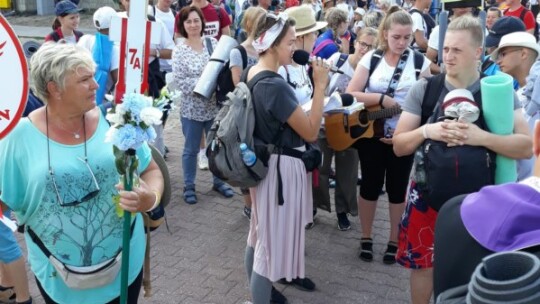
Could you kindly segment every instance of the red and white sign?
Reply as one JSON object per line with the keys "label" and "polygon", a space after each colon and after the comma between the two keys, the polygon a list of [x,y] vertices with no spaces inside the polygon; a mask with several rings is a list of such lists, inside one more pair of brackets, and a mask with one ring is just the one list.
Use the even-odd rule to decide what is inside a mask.
{"label": "red and white sign", "polygon": [[20,42],[11,27],[0,13],[0,140],[6,136],[17,124],[23,113],[26,105],[28,94],[28,71],[26,59]]}

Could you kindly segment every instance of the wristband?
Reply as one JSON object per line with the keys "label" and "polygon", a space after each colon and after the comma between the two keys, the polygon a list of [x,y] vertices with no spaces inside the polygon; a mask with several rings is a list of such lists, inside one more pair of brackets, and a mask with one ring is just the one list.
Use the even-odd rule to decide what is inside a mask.
{"label": "wristband", "polygon": [[158,49],[155,49],[156,55],[155,57],[158,58],[160,58],[160,53]]}
{"label": "wristband", "polygon": [[429,135],[427,131],[427,125],[429,124],[425,124],[422,128],[422,132],[424,139],[429,139]]}
{"label": "wristband", "polygon": [[383,103],[385,95],[383,94],[381,94],[381,96],[379,100],[379,106],[384,109]]}
{"label": "wristband", "polygon": [[159,192],[155,190],[152,191],[155,195],[156,196],[155,201],[152,207],[145,212],[150,212],[156,209],[160,203],[161,198],[160,197]]}

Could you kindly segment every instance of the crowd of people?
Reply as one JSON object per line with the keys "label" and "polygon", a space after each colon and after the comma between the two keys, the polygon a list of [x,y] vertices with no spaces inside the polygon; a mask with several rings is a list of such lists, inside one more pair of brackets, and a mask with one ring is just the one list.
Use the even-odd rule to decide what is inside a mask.
{"label": "crowd of people", "polygon": [[[381,194],[387,193],[390,229],[380,261],[389,265],[397,263],[410,270],[411,303],[426,304],[448,289],[465,283],[481,258],[492,252],[528,248],[536,254],[540,239],[534,238],[521,246],[490,246],[490,240],[478,236],[490,233],[474,224],[496,194],[532,186],[535,193],[516,202],[515,210],[526,212],[540,192],[540,174],[536,160],[540,152],[540,47],[538,43],[538,3],[523,3],[518,0],[496,1],[485,7],[485,23],[480,17],[479,1],[451,1],[448,27],[436,25],[429,0],[393,1],[306,0],[302,1],[241,0],[191,1],[156,0],[148,8],[149,19],[160,27],[160,37],[149,48],[148,95],[157,99],[166,88],[180,91],[180,123],[185,141],[182,153],[182,201],[191,205],[200,203],[195,184],[197,170],[208,170],[205,138],[223,104],[193,91],[223,36],[232,36],[239,44],[226,55],[233,84],[245,82],[252,88],[252,101],[256,109],[254,139],[266,143],[280,143],[266,161],[268,174],[256,187],[240,189],[244,200],[243,212],[250,220],[244,263],[253,304],[287,303],[286,297],[272,286],[276,282],[288,284],[305,291],[315,291],[317,278],[305,276],[305,230],[313,228],[318,208],[331,212],[333,204],[339,231],[351,230],[350,217],[358,216],[360,243],[355,253],[362,262],[373,262],[379,256],[373,251],[375,211]],[[101,6],[92,16],[97,33],[87,36],[78,31],[80,9],[75,1],[63,0],[57,3],[52,31],[30,61],[31,98],[38,100],[9,136],[0,141],[0,202],[5,216],[11,210],[24,229],[30,267],[45,303],[119,303],[121,277],[114,274],[105,282],[89,283],[83,289],[56,273],[61,266],[74,273],[93,273],[116,261],[121,252],[122,225],[110,198],[118,194],[121,209],[139,214],[133,218],[130,257],[128,303],[136,303],[143,281],[144,233],[142,213],[153,209],[164,191],[164,178],[147,144],[137,150],[141,183],[130,192],[119,186],[112,147],[103,141],[109,126],[103,114],[119,78],[120,46],[108,38],[113,17],[129,17],[130,0],[121,0],[123,11]],[[335,94],[363,103],[367,117],[374,111],[391,112],[386,117],[368,119],[373,136],[360,136],[344,150],[331,148],[325,126],[325,115],[325,102]],[[0,223],[0,303],[31,303],[24,257],[12,232]],[[512,77],[514,93],[511,100],[482,100],[481,79],[501,71]],[[510,134],[498,134],[491,130],[482,108],[484,104],[510,103],[512,123]],[[496,154],[516,161],[516,180],[506,185],[495,186]],[[456,252],[440,234],[452,234],[450,216],[460,218],[458,228],[477,255],[466,256],[466,245]],[[311,149],[321,150],[322,160],[318,169],[308,173],[301,156]],[[227,199],[236,195],[232,187],[214,175],[212,189]],[[158,137],[153,144],[164,157],[168,150],[163,140],[163,125],[155,125]],[[311,54],[309,66],[293,61],[298,50]],[[452,259],[468,260],[459,272],[448,267]],[[482,182],[469,176],[455,177],[463,172],[486,175]],[[507,225],[521,225],[516,215]],[[536,229],[537,224],[516,230]],[[334,205],[329,190],[334,186]],[[37,147],[48,153],[33,153]]]}

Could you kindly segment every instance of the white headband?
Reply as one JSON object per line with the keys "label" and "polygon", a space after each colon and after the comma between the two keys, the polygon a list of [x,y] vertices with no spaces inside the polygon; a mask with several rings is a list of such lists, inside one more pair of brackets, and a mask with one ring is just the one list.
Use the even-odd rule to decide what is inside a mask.
{"label": "white headband", "polygon": [[275,19],[278,21],[271,28],[261,34],[261,36],[252,42],[254,48],[259,54],[269,49],[275,41],[282,31],[288,19],[288,15],[285,13],[281,13],[276,16],[272,14],[268,14],[267,16]]}

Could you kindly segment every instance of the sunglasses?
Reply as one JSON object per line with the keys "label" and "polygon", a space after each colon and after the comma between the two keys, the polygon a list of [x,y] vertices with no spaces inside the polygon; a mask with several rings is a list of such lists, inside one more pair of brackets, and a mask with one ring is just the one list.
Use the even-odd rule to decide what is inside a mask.
{"label": "sunglasses", "polygon": [[86,167],[90,174],[94,186],[94,190],[93,190],[81,198],[66,203],[62,198],[60,194],[59,188],[57,185],[53,169],[52,168],[49,162],[49,174],[51,178],[57,199],[60,206],[64,207],[68,207],[75,206],[88,201],[94,198],[99,194],[100,188],[96,178],[87,160],[86,155],[84,159],[78,157],[76,158],[84,163]]}

